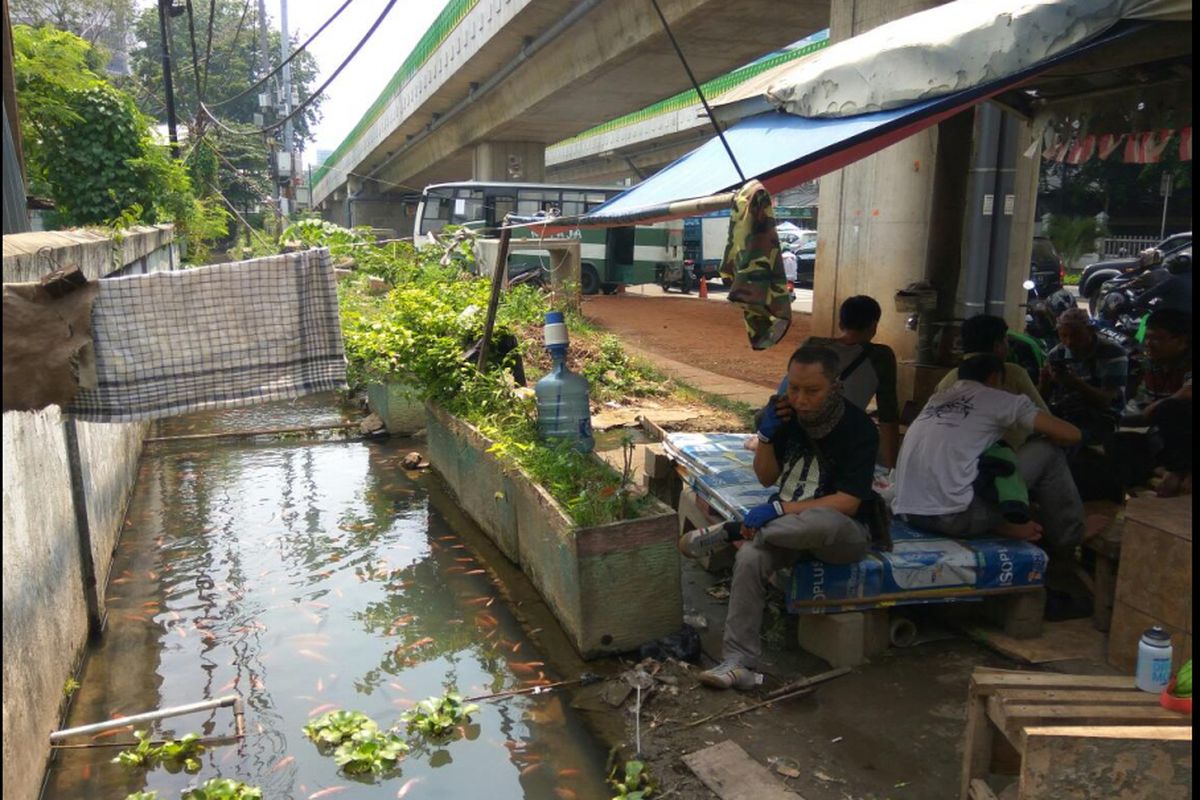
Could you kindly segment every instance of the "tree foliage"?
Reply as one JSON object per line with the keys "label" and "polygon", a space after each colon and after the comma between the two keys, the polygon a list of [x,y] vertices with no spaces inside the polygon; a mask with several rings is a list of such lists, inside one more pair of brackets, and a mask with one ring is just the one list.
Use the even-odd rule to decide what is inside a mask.
{"label": "tree foliage", "polygon": [[[253,125],[255,113],[260,113],[258,94],[267,90],[271,82],[230,103],[221,103],[250,88],[262,75],[262,55],[258,33],[257,6],[239,0],[215,0],[212,23],[213,33],[211,47],[207,46],[209,3],[194,3],[197,61],[200,66],[200,81],[195,75],[187,17],[182,16],[169,20],[170,48],[177,113],[181,120],[196,118],[199,108],[197,83],[205,104],[223,121]],[[142,9],[136,18],[135,31],[138,44],[131,54],[132,69],[138,80],[156,97],[164,96],[161,62],[161,38],[157,7]],[[290,62],[292,81],[302,101],[310,95],[318,74],[317,62],[307,51]],[[320,120],[319,99],[294,119],[294,148],[313,138],[311,131]],[[268,16],[268,70],[279,63],[280,34]],[[165,122],[165,109],[156,107],[143,109]],[[212,52],[205,63],[206,49]]]}
{"label": "tree foliage", "polygon": [[15,25],[22,24],[36,28],[49,25],[59,30],[74,34],[94,47],[100,41],[111,36],[124,36],[123,26],[133,17],[134,0],[9,0],[10,21]]}
{"label": "tree foliage", "polygon": [[94,49],[73,34],[46,27],[35,29],[22,25],[14,26],[14,74],[27,148],[27,164],[34,193],[47,193],[57,204],[52,224],[71,226],[173,221],[193,261],[204,259],[205,241],[225,234],[225,212],[214,203],[197,200],[187,169],[152,138],[149,120],[138,110],[132,97],[96,74]]}
{"label": "tree foliage", "polygon": [[1062,215],[1051,215],[1045,232],[1068,267],[1073,267],[1084,253],[1095,250],[1097,240],[1109,233],[1094,216],[1073,217]]}

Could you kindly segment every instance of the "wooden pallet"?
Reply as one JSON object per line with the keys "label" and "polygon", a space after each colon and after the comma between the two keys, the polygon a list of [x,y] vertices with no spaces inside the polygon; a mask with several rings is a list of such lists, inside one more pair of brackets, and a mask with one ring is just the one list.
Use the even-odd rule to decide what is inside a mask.
{"label": "wooden pallet", "polygon": [[977,668],[970,682],[960,800],[991,800],[993,795],[984,778],[991,772],[1014,772],[1019,775],[1018,800],[1094,800],[1123,797],[1191,798],[1191,719],[1160,707],[1157,696],[1137,690],[1131,677],[1070,675]]}

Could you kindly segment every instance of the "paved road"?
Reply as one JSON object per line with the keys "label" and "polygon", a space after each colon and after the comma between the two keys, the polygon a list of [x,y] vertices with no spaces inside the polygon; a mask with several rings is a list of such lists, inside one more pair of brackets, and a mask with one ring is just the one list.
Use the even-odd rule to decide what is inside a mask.
{"label": "paved road", "polygon": [[[676,289],[665,293],[660,286],[653,284],[643,284],[634,286],[628,286],[625,291],[628,294],[634,294],[655,297],[666,297],[695,300],[699,299],[697,290],[693,289],[688,295],[682,295]],[[795,292],[796,298],[792,305],[793,311],[797,313],[812,314],[812,289],[803,289],[797,288]],[[709,281],[708,301],[727,303],[725,287],[718,281]]]}
{"label": "paved road", "polygon": [[[626,287],[626,293],[647,296],[660,297],[664,296],[673,298],[698,300],[698,293],[694,290],[685,296],[677,291],[664,292],[659,285],[650,284]],[[812,314],[813,290],[796,288],[795,292],[796,298],[792,305],[793,311],[797,313]],[[726,288],[718,281],[709,281],[708,301],[726,302]],[[1089,309],[1087,299],[1079,297],[1078,286],[1067,286],[1067,291],[1077,298],[1077,305],[1085,310]]]}

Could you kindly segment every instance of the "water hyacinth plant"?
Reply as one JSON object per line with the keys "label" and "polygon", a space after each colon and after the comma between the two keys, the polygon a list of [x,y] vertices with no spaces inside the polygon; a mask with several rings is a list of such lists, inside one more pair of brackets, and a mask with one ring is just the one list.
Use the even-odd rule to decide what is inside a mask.
{"label": "water hyacinth plant", "polygon": [[224,778],[214,778],[208,780],[200,786],[184,790],[181,796],[181,800],[263,800],[263,793],[260,788],[250,786],[240,781]]}
{"label": "water hyacinth plant", "polygon": [[378,732],[378,725],[363,713],[357,711],[335,710],[326,713],[306,724],[303,729],[306,736],[319,745],[337,746],[359,733],[373,734]]}
{"label": "water hyacinth plant", "polygon": [[463,703],[463,698],[455,692],[448,692],[440,697],[432,697],[421,701],[412,709],[403,715],[402,719],[407,725],[410,732],[414,731],[432,740],[440,740],[448,738],[458,725],[468,722],[471,715],[479,710],[478,704]]}
{"label": "water hyacinth plant", "polygon": [[350,775],[369,774],[384,774],[395,769],[399,761],[408,752],[409,747],[401,738],[390,732],[386,733],[376,730],[365,729],[357,732],[337,747],[334,756],[335,763]]}
{"label": "water hyacinth plant", "polygon": [[158,746],[153,743],[147,730],[134,731],[134,737],[138,740],[138,744],[119,753],[112,761],[127,767],[151,769],[161,764],[170,772],[177,772],[181,769],[190,774],[198,772],[201,766],[197,757],[206,750],[197,733],[187,733],[180,740],[168,739]]}

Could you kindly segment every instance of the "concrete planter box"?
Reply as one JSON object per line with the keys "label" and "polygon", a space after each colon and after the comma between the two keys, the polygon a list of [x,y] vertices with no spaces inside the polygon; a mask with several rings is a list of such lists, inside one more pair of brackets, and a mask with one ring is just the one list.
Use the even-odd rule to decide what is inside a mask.
{"label": "concrete planter box", "polygon": [[657,500],[648,517],[585,528],[576,526],[552,497],[521,470],[503,465],[488,450],[493,444],[474,427],[429,402],[426,423],[429,461],[445,480],[464,510],[533,582],[584,659],[625,651],[677,631],[682,626],[682,602],[676,514]]}
{"label": "concrete planter box", "polygon": [[401,380],[392,380],[386,383],[373,383],[367,385],[367,399],[370,410],[379,415],[389,433],[395,435],[412,435],[424,427],[426,414],[423,401],[413,386]]}

